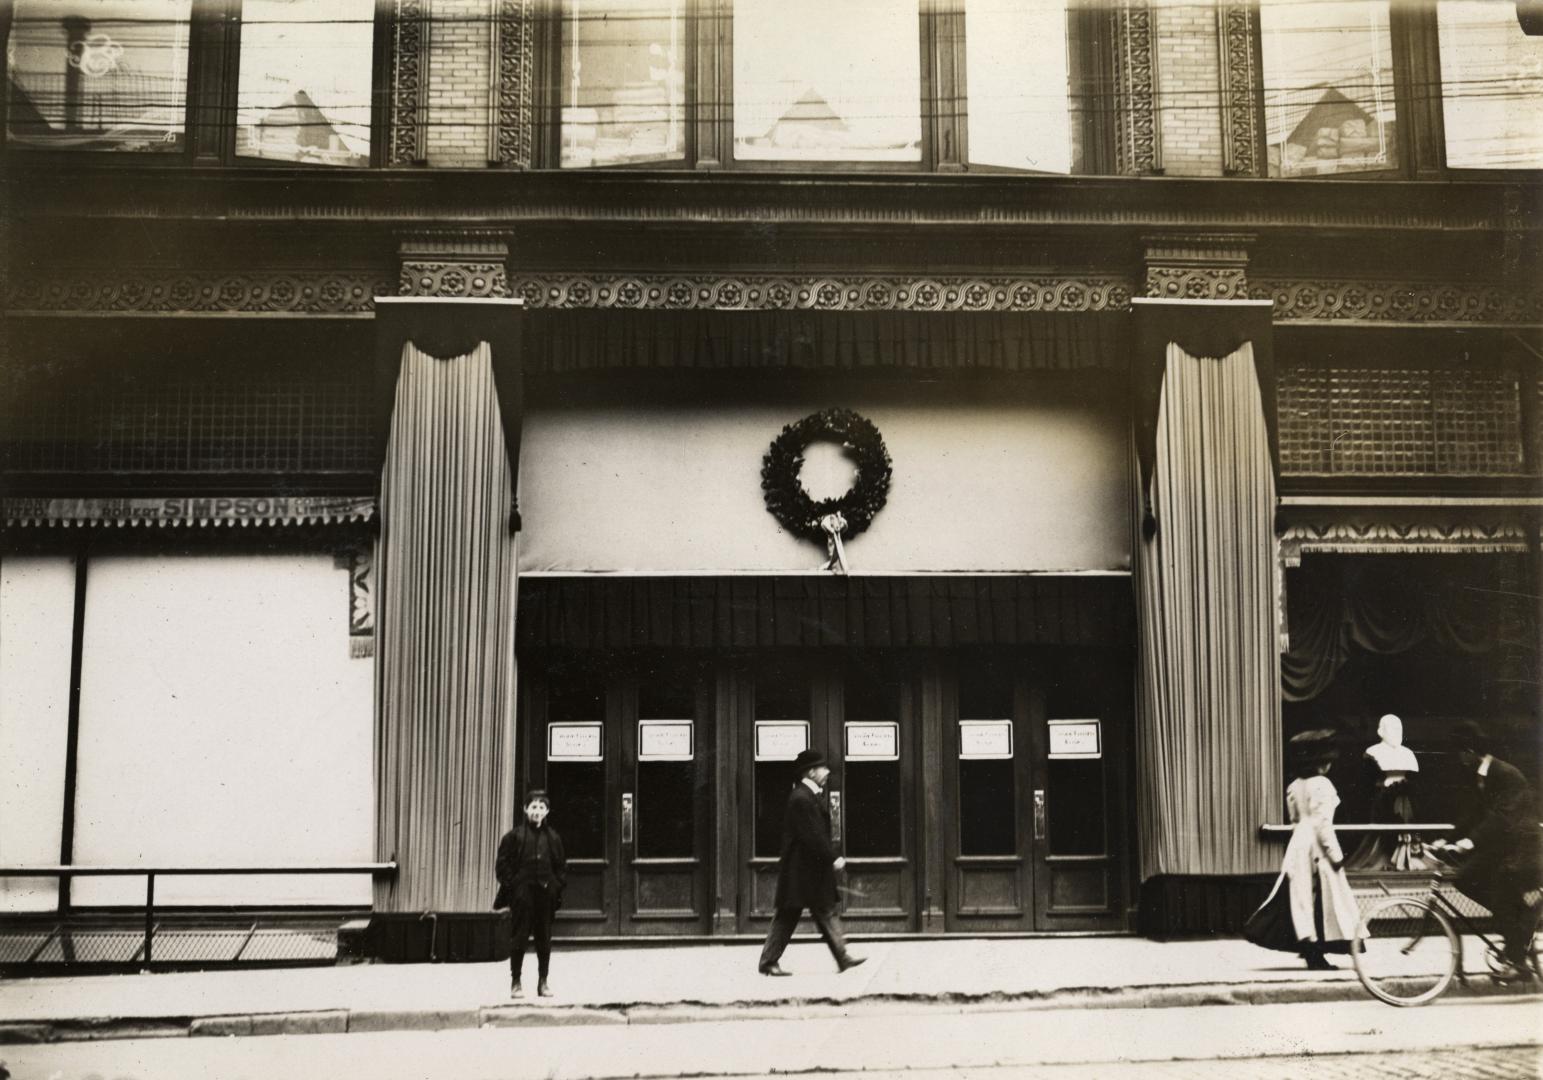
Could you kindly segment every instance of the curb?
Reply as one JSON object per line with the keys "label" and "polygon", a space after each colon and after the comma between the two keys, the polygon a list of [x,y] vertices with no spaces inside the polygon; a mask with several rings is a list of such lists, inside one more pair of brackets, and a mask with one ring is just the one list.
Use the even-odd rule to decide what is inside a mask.
{"label": "curb", "polygon": [[[49,1021],[23,1020],[0,1022],[0,1046],[119,1039],[365,1033],[518,1027],[691,1024],[705,1022],[834,1018],[855,1012],[1002,1011],[1081,1009],[1139,1009],[1367,1001],[1373,1000],[1355,980],[1328,981],[1268,982],[1108,988],[1071,988],[1045,992],[969,994],[960,993],[873,995],[850,999],[806,998],[715,1004],[701,1002],[629,1003],[601,1006],[535,1006],[509,1004],[477,1008],[404,1010],[341,1009],[243,1015],[76,1018]],[[1538,996],[1538,990],[1476,980],[1453,985],[1444,997],[1461,998]]]}

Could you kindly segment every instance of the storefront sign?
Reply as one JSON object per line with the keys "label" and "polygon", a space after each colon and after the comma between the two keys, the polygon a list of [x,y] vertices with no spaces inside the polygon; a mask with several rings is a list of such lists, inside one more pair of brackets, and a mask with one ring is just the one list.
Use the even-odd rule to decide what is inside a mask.
{"label": "storefront sign", "polygon": [[1048,720],[1048,757],[1052,759],[1096,759],[1102,757],[1100,721],[1096,719],[1078,720]]}
{"label": "storefront sign", "polygon": [[603,760],[602,745],[602,724],[598,722],[580,722],[576,723],[548,723],[548,740],[547,761],[576,762],[598,762]]}
{"label": "storefront sign", "polygon": [[1010,759],[1014,756],[1013,739],[1013,726],[1011,720],[962,720],[958,722],[959,728],[959,759],[964,760],[979,760]]}
{"label": "storefront sign", "polygon": [[693,720],[639,720],[638,757],[640,761],[693,761]]}
{"label": "storefront sign", "polygon": [[288,496],[176,497],[160,498],[6,498],[0,507],[6,525],[78,525],[305,524],[371,520],[375,513],[375,498],[367,496]]}
{"label": "storefront sign", "polygon": [[790,761],[809,746],[809,725],[807,721],[758,721],[755,725],[755,761]]}
{"label": "storefront sign", "polygon": [[892,722],[882,723],[861,722],[845,724],[845,760],[898,760],[898,724]]}

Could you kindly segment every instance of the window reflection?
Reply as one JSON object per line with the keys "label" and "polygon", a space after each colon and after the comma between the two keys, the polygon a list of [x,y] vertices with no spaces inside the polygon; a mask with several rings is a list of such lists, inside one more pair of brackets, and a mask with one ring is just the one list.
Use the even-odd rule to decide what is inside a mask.
{"label": "window reflection", "polygon": [[572,168],[680,159],[684,153],[685,35],[683,0],[567,0],[562,27],[561,74],[561,167]]}
{"label": "window reflection", "polygon": [[1293,0],[1262,0],[1260,14],[1269,174],[1287,177],[1389,169],[1398,164],[1394,87],[1387,0],[1318,0],[1309,4]]}
{"label": "window reflection", "polygon": [[360,167],[369,165],[374,19],[374,0],[243,0],[237,115],[237,155],[296,162]]}
{"label": "window reflection", "polygon": [[16,0],[8,51],[8,140],[14,146],[77,150],[151,152],[179,151],[184,137],[191,0]]}
{"label": "window reflection", "polygon": [[1438,9],[1439,40],[1447,163],[1458,168],[1543,168],[1543,38],[1524,36],[1511,5],[1467,1],[1442,3]]}
{"label": "window reflection", "polygon": [[920,162],[920,28],[917,0],[770,0],[736,0],[733,13],[734,147],[737,160]]}
{"label": "window reflection", "polygon": [[1070,39],[1067,6],[1064,0],[1043,0],[1029,5],[1005,0],[972,0],[965,6],[969,155],[970,163],[1053,173],[1071,173],[1080,170],[1080,140],[1074,118],[1078,103],[1071,91]]}

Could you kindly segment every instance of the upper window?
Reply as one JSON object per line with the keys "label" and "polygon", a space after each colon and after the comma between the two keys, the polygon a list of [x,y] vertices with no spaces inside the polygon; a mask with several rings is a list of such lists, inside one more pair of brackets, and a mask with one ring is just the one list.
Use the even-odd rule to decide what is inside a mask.
{"label": "upper window", "polygon": [[1260,21],[1269,176],[1289,177],[1391,170],[1398,166],[1400,157],[1388,0],[1324,0],[1307,4],[1296,0],[1261,0]]}
{"label": "upper window", "polygon": [[[845,166],[910,169],[984,167],[1055,173],[1085,172],[1083,150],[1091,120],[1100,110],[1080,106],[1094,90],[1085,53],[1094,36],[1082,29],[1098,12],[1077,8],[1074,0],[1038,0],[1031,4],[1004,4],[997,0],[967,0],[962,14],[912,0],[737,0],[721,20],[695,14],[690,0],[565,0],[554,43],[555,132],[546,151],[563,168],[657,164],[692,165],[717,154],[721,164],[757,168]],[[708,137],[724,149],[710,153],[702,144]]]}
{"label": "upper window", "polygon": [[9,101],[7,139],[14,146],[106,151],[175,152],[185,147],[191,0],[17,0],[8,49]]}
{"label": "upper window", "polygon": [[1447,164],[1455,168],[1543,168],[1543,38],[1524,35],[1512,5],[1465,0],[1440,4],[1438,11],[1444,122]]}
{"label": "upper window", "polygon": [[[6,137],[10,146],[31,149],[169,154],[189,151],[189,130],[198,132],[200,159],[244,158],[349,166],[368,166],[372,151],[372,104],[375,92],[377,0],[225,0],[224,4],[194,5],[191,0],[17,0],[7,53],[9,86]],[[234,113],[222,106],[234,84]],[[190,82],[189,69],[203,73],[200,82]],[[212,111],[216,122],[197,119]]]}
{"label": "upper window", "polygon": [[1543,169],[1543,39],[1524,34],[1514,5],[1493,0],[1448,0],[1419,4],[1382,0],[1260,0],[1259,18],[1264,127],[1270,177],[1382,175],[1436,177],[1444,169]]}

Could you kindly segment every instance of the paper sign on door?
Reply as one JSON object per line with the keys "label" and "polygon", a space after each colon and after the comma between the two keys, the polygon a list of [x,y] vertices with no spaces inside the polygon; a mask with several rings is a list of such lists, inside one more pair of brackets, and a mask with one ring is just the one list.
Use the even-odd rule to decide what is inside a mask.
{"label": "paper sign on door", "polygon": [[798,754],[809,747],[809,725],[807,721],[757,721],[755,725],[755,761],[792,761]]}
{"label": "paper sign on door", "polygon": [[1052,759],[1096,759],[1102,756],[1100,722],[1096,719],[1083,720],[1048,720],[1048,757]]}
{"label": "paper sign on door", "polygon": [[689,720],[639,720],[638,757],[640,761],[689,761],[693,759],[693,722]]}
{"label": "paper sign on door", "polygon": [[598,722],[580,722],[576,723],[549,723],[548,728],[548,742],[547,761],[594,762],[603,761],[602,744],[602,724]]}

